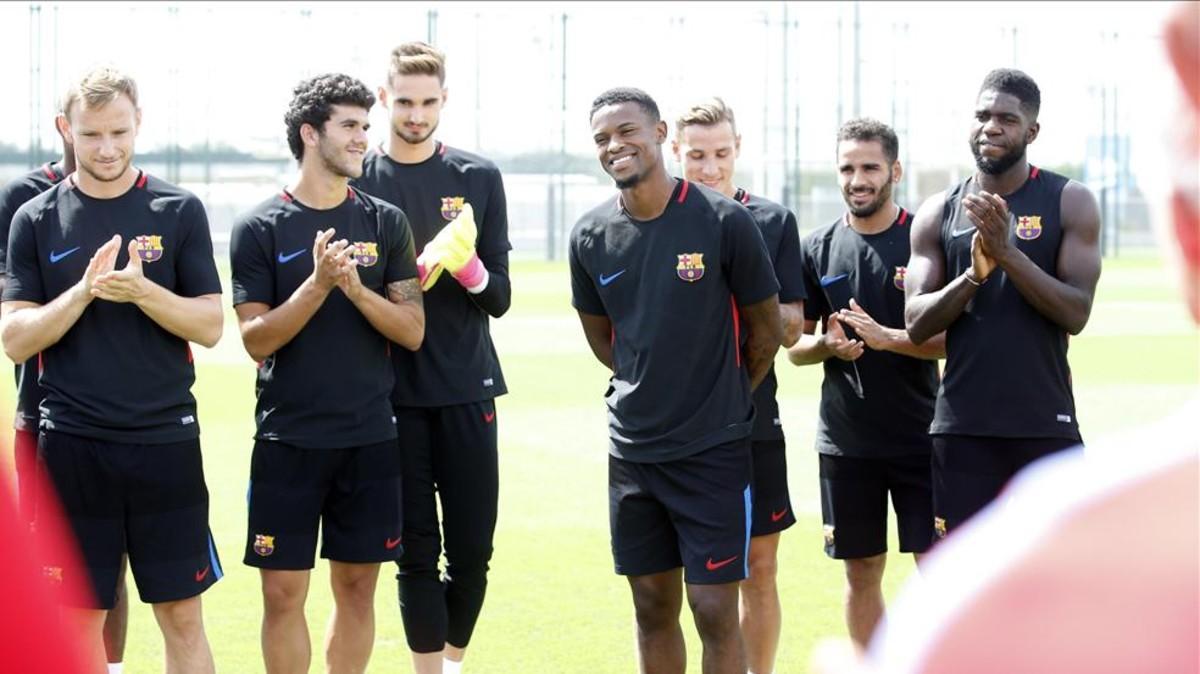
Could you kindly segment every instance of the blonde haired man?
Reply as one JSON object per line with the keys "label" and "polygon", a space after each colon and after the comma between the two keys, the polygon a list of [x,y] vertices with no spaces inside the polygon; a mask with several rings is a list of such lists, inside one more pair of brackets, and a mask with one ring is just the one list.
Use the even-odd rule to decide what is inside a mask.
{"label": "blonde haired man", "polygon": [[42,387],[39,456],[56,488],[79,544],[84,569],[62,560],[59,573],[90,577],[94,602],[69,612],[89,638],[88,650],[101,663],[105,614],[112,609],[123,555],[128,554],[141,599],[151,604],[165,641],[167,672],[212,672],[214,663],[203,629],[200,594],[223,575],[208,526],[208,496],[202,469],[190,342],[212,347],[223,332],[220,289],[205,210],[196,197],[133,166],[134,144],[141,121],[136,82],[127,75],[108,67],[95,69],[76,83],[64,99],[65,137],[74,148],[78,170],[19,209],[11,223],[1,325],[5,353],[17,363],[40,353]]}
{"label": "blonde haired man", "polygon": [[[777,384],[773,366],[753,395],[756,414],[752,437],[754,503],[749,554],[749,576],[740,586],[741,627],[751,674],[772,673],[781,630],[781,610],[776,583],[778,546],[781,532],[795,523],[788,491],[784,435],[776,396]],[[750,211],[768,249],[774,273],[780,285],[779,299],[780,313],[785,329],[784,347],[794,345],[800,331],[805,293],[800,271],[800,242],[796,217],[786,208],[734,185],[735,162],[741,149],[733,110],[720,98],[715,97],[691,106],[676,121],[672,148],[686,178],[715,190],[745,206]]]}

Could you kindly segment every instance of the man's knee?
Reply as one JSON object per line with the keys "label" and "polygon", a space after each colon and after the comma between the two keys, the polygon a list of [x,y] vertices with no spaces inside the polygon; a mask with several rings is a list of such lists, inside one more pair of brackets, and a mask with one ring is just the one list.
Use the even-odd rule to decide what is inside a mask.
{"label": "man's knee", "polygon": [[641,629],[650,630],[677,626],[682,602],[682,589],[678,574],[658,574],[648,577],[631,577],[630,580],[637,623]]}
{"label": "man's knee", "polygon": [[153,605],[154,611],[159,624],[166,638],[190,641],[203,639],[204,630],[200,597],[196,596],[187,599],[157,603]]}
{"label": "man's knee", "polygon": [[778,570],[778,562],[773,550],[770,554],[765,553],[756,555],[752,547],[749,559],[749,576],[745,582],[750,587],[763,589],[774,588]]}
{"label": "man's knee", "polygon": [[282,613],[302,611],[305,603],[308,587],[308,573],[294,572],[269,571],[262,574],[262,591],[265,610],[269,613]]}
{"label": "man's knee", "polygon": [[878,589],[881,583],[886,563],[886,552],[870,557],[844,560],[847,581],[852,591],[867,591]]}
{"label": "man's knee", "polygon": [[688,588],[689,605],[693,613],[696,625],[702,639],[722,638],[732,633],[736,633],[740,630],[737,599],[738,595],[737,583],[719,585],[693,585]]}
{"label": "man's knee", "polygon": [[372,607],[378,578],[379,564],[361,564],[333,563],[331,570],[331,583],[335,600],[341,605],[348,605]]}

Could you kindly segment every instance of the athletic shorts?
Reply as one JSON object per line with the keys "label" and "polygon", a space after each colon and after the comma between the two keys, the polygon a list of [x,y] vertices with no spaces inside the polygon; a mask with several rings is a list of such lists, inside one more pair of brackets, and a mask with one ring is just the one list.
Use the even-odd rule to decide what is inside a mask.
{"label": "athletic shorts", "polygon": [[752,515],[750,482],[752,475],[749,437],[708,449],[694,455],[663,463],[640,463],[609,457],[609,498],[611,541],[616,572],[621,575],[637,576],[659,573],[683,566],[685,582],[693,584],[716,584],[740,581],[748,576],[747,559]]}
{"label": "athletic shorts", "polygon": [[932,543],[931,521],[933,509],[930,481],[930,458],[928,454],[890,457],[852,457],[819,453],[819,466],[824,540],[826,554],[835,559],[857,559],[875,556],[887,552],[887,500],[890,492],[897,521],[900,552],[924,553]]}
{"label": "athletic shorts", "polygon": [[752,493],[753,499],[752,536],[760,536],[778,533],[791,526],[797,521],[791,508],[788,486],[785,441],[781,438],[774,440],[756,441],[752,443],[753,471]]}
{"label": "athletic shorts", "polygon": [[[208,494],[205,483],[199,439],[152,445],[107,442],[56,432],[40,433],[37,464],[49,474],[79,546],[83,564],[90,576],[95,602],[85,608],[112,609],[121,571],[122,555],[126,554],[142,602],[157,603],[186,599],[202,593],[224,575],[208,525]],[[56,565],[64,575],[78,572],[68,560]]]}
{"label": "athletic shorts", "polygon": [[1079,440],[1063,438],[1007,438],[941,434],[933,436],[933,459],[932,463],[935,536],[941,538],[989,504],[1019,470],[1038,459],[1081,444]]}
{"label": "athletic shorts", "polygon": [[34,492],[36,485],[36,462],[38,442],[38,435],[37,431],[17,429],[14,436],[14,461],[17,480],[19,514],[22,523],[32,523],[34,516],[34,506],[36,499]]}
{"label": "athletic shorts", "polygon": [[249,511],[244,563],[253,567],[282,570],[313,569],[319,528],[321,530],[321,558],[350,563],[372,563],[398,560],[402,552],[401,457],[396,439],[370,445],[339,449],[305,449],[278,442],[257,440],[254,445],[248,495]]}

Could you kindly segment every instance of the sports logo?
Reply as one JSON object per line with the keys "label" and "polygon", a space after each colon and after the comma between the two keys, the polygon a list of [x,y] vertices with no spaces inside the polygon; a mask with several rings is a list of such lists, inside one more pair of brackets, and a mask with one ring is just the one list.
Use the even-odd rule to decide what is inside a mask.
{"label": "sports logo", "polygon": [[835,527],[831,525],[823,525],[823,533],[825,546],[829,547],[834,545],[835,537],[834,533],[835,531]]}
{"label": "sports logo", "polygon": [[1039,238],[1043,229],[1040,220],[1040,216],[1021,216],[1017,221],[1017,225],[1015,231],[1017,238],[1024,240],[1033,240]]}
{"label": "sports logo", "polygon": [[460,195],[455,197],[442,197],[441,202],[441,216],[448,221],[454,220],[459,215],[463,208],[466,199]]}
{"label": "sports logo", "polygon": [[271,536],[260,534],[256,534],[253,549],[259,555],[264,557],[269,556],[274,552],[275,548],[274,541],[276,536]]}
{"label": "sports logo", "polygon": [[694,282],[700,280],[704,275],[705,267],[703,261],[703,253],[692,253],[688,254],[677,254],[678,261],[676,269],[677,275],[681,280],[688,282]]}
{"label": "sports logo", "polygon": [[355,260],[358,266],[367,267],[376,264],[379,258],[378,251],[378,244],[375,242],[364,242],[356,241],[351,246],[351,258]]}
{"label": "sports logo", "polygon": [[153,262],[160,259],[163,254],[163,247],[160,235],[141,235],[135,237],[137,253],[142,262],[147,263]]}
{"label": "sports logo", "polygon": [[906,266],[895,266],[895,273],[893,277],[893,283],[896,288],[902,291],[905,289]]}
{"label": "sports logo", "polygon": [[738,559],[738,555],[735,555],[726,559],[718,561],[714,561],[710,556],[706,562],[706,569],[711,572],[716,571],[730,564]]}
{"label": "sports logo", "polygon": [[938,517],[934,517],[934,524],[935,532],[939,538],[945,538],[947,534],[946,522],[944,518]]}
{"label": "sports logo", "polygon": [[61,584],[63,581],[63,571],[62,567],[50,566],[43,566],[43,576],[52,582]]}

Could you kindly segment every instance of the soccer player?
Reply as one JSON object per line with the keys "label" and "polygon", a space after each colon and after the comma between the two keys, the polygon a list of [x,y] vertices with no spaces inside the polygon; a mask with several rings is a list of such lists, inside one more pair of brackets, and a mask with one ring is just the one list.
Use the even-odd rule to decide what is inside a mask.
{"label": "soccer player", "polygon": [[63,100],[62,131],[75,153],[78,170],[20,208],[12,221],[7,254],[8,277],[3,296],[3,339],[6,353],[17,363],[39,355],[41,394],[39,455],[56,489],[81,548],[85,570],[68,565],[61,574],[90,573],[94,604],[71,610],[102,657],[105,612],[112,610],[126,552],[142,600],[152,604],[166,644],[167,669],[192,672],[212,671],[213,661],[203,628],[200,595],[223,574],[208,527],[208,497],[202,469],[196,405],[190,390],[194,377],[189,341],[212,347],[223,330],[219,283],[205,210],[196,197],[133,166],[134,144],[141,121],[136,82],[112,68],[96,68],[74,84]]}
{"label": "soccer player", "polygon": [[[804,335],[789,351],[789,360],[795,365],[823,364],[824,374],[816,438],[826,554],[844,562],[847,585],[844,616],[852,641],[864,649],[884,610],[881,584],[887,558],[887,504],[889,492],[897,518],[900,550],[919,557],[932,545],[929,424],[932,418],[938,373],[935,360],[944,355],[944,336],[938,335],[917,347],[904,330],[904,290],[912,215],[894,202],[893,188],[902,179],[898,139],[891,127],[865,117],[844,122],[837,135],[837,172],[848,213],[838,220],[807,235],[802,243],[803,275],[807,288]],[[822,336],[815,335],[818,319],[823,325]]]}
{"label": "soccer player", "polygon": [[[380,102],[391,112],[389,141],[367,156],[362,177],[354,182],[363,190],[402,208],[410,219],[424,285],[427,313],[426,338],[420,351],[392,350],[397,383],[391,397],[402,436],[405,551],[399,562],[398,585],[400,609],[415,671],[424,674],[459,671],[484,601],[498,505],[497,409],[493,399],[508,392],[489,330],[489,319],[502,317],[510,306],[506,197],[500,173],[492,162],[434,139],[447,94],[445,56],[425,43],[409,42],[393,49],[386,85],[379,89]],[[439,558],[445,552],[445,574],[439,574]]]}
{"label": "soccer player", "polygon": [[363,83],[343,74],[325,74],[297,84],[285,118],[289,148],[301,167],[297,180],[238,219],[231,237],[233,299],[246,352],[258,363],[255,443],[251,462],[248,527],[244,563],[260,568],[264,608],[262,627],[263,656],[268,672],[307,672],[312,655],[304,609],[320,526],[323,558],[330,559],[330,580],[335,606],[327,627],[325,661],[330,672],[364,672],[374,644],[374,595],[380,564],[401,556],[402,504],[397,428],[388,399],[393,383],[388,351],[419,348],[423,337],[424,317],[410,230],[402,211],[348,186],[349,179],[360,175],[367,146],[368,112],[376,98]]}
{"label": "soccer player", "polygon": [[738,620],[738,583],[747,577],[751,527],[751,437],[754,413],[751,392],[764,381],[783,336],[777,293],[779,289],[763,239],[749,211],[720,193],[667,174],[661,152],[669,131],[652,97],[637,89],[619,88],[604,92],[593,102],[590,117],[597,158],[621,192],[582,217],[573,229],[569,245],[572,294],[588,344],[599,361],[613,371],[606,397],[610,430],[609,493],[612,546],[617,574],[627,575],[632,591],[642,672],[684,672],[686,656],[679,620],[684,583],[703,647],[704,673],[746,672],[746,660]]}
{"label": "soccer player", "polygon": [[[781,532],[795,523],[788,492],[784,434],[776,398],[777,382],[773,366],[752,396],[756,412],[752,435],[753,479],[752,483],[753,511],[749,557],[749,577],[741,583],[741,627],[751,674],[773,673],[781,626],[781,609],[776,584],[778,547]],[[693,105],[676,119],[672,150],[687,179],[710,188],[744,205],[751,213],[766,244],[779,286],[780,315],[784,326],[783,346],[790,347],[796,342],[802,327],[805,292],[801,273],[800,240],[796,218],[787,208],[734,186],[735,162],[739,155],[741,138],[737,131],[733,110],[717,97]]]}
{"label": "soccer player", "polygon": [[934,517],[936,533],[942,537],[992,500],[1015,472],[1033,460],[1080,443],[1067,354],[1069,336],[1080,333],[1088,321],[1100,272],[1099,213],[1095,198],[1084,185],[1028,163],[1025,148],[1039,137],[1040,90],[1032,78],[1018,70],[996,69],[987,74],[979,91],[969,141],[978,172],[957,186],[927,200],[915,216],[911,232],[912,252],[906,280],[906,325],[914,343],[922,343],[938,332],[946,331],[947,362],[932,421]]}

